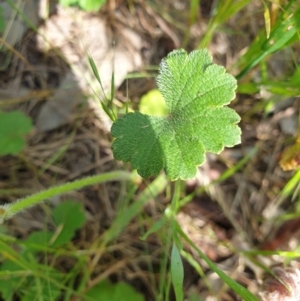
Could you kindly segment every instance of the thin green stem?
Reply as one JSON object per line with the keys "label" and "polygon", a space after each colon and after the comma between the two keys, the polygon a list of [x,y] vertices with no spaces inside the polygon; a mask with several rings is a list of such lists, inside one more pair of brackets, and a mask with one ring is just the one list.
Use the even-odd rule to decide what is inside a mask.
{"label": "thin green stem", "polygon": [[179,178],[175,183],[175,189],[171,204],[173,219],[174,220],[177,211],[179,207],[180,194],[181,190],[181,181]]}
{"label": "thin green stem", "polygon": [[111,181],[129,181],[134,179],[134,174],[128,172],[120,171],[115,171],[107,173],[94,176],[87,177],[76,181],[52,187],[48,189],[19,200],[11,204],[6,204],[0,207],[0,223],[3,223],[3,221],[10,218],[17,213],[29,208],[45,200],[54,196],[60,195],[71,191],[80,189],[89,186],[100,183]]}

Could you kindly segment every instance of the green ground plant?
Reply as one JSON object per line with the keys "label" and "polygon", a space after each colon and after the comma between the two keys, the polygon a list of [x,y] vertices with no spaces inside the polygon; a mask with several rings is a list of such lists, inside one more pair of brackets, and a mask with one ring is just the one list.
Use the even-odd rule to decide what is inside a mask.
{"label": "green ground plant", "polygon": [[[183,247],[183,242],[187,243],[227,285],[245,300],[258,300],[255,296],[220,270],[183,232],[176,220],[176,215],[181,206],[190,201],[195,193],[182,198],[180,193],[182,181],[194,176],[198,165],[203,164],[205,152],[220,153],[224,147],[234,145],[240,142],[239,117],[235,111],[225,106],[233,99],[236,86],[239,93],[254,94],[264,88],[275,95],[299,95],[299,69],[296,61],[294,71],[288,80],[284,78],[275,81],[264,72],[268,59],[276,52],[287,49],[299,41],[299,9],[295,9],[296,1],[290,1],[283,7],[274,27],[267,33],[263,29],[234,67],[238,70],[236,78],[226,73],[224,68],[213,64],[206,50],[201,49],[188,54],[183,50],[178,50],[172,53],[162,62],[158,82],[159,89],[165,100],[169,115],[151,116],[139,112],[129,113],[117,119],[117,108],[112,108],[113,90],[110,98],[101,102],[101,106],[114,122],[112,129],[114,140],[112,147],[116,159],[131,163],[132,167],[143,177],[155,176],[154,180],[138,196],[136,202],[125,205],[124,210],[119,210],[110,227],[98,243],[97,248],[101,251],[117,238],[130,221],[141,213],[145,204],[152,198],[158,195],[170,185],[170,180],[175,181],[175,189],[171,204],[161,219],[153,223],[151,228],[140,237],[144,240],[151,234],[167,228],[164,240],[166,251],[161,263],[160,279],[157,291],[157,300],[168,300],[172,284],[177,300],[183,300],[184,295],[183,286],[184,272],[181,258],[185,258],[201,274],[201,266],[187,255]],[[102,299],[119,300],[120,296],[127,296],[129,300],[144,300],[129,286],[122,283],[114,285],[105,280],[86,292],[83,288],[87,286],[86,280],[92,271],[86,271],[87,254],[73,249],[71,240],[75,232],[86,220],[79,203],[67,202],[57,207],[51,214],[54,226],[54,232],[35,232],[23,242],[3,233],[0,240],[2,256],[0,292],[5,300],[12,300],[16,293],[21,300],[32,300],[36,296],[40,296],[39,300],[70,300],[71,295],[86,300],[98,300]],[[104,183],[108,181],[126,181],[133,191],[137,190],[135,172],[117,171],[83,179],[51,188],[2,207],[0,213],[3,221],[23,210],[57,195],[98,183]],[[205,39],[199,43],[199,48],[209,44],[216,29],[221,27],[230,18],[239,12],[250,1],[240,1],[227,0],[218,2]],[[54,258],[62,254],[75,258],[76,265],[66,275],[54,269],[45,257],[41,263],[38,252],[43,252]],[[245,165],[255,155],[256,149],[229,169],[216,181],[211,184],[223,181]],[[299,185],[299,170],[283,190],[279,202],[287,195],[293,194]],[[266,252],[253,250],[242,254],[249,256],[276,254],[292,258],[300,255],[296,252]],[[88,58],[95,75],[101,86],[101,80],[92,58]],[[254,72],[260,71],[263,76],[253,80],[247,76]],[[74,283],[80,277],[79,290],[72,289]],[[77,222],[67,214],[74,210]],[[67,5],[78,4],[80,1],[68,1]],[[17,252],[13,246],[17,246],[21,251]]]}
{"label": "green ground plant", "polygon": [[[145,115],[138,112],[129,113],[114,121],[111,131],[115,139],[112,146],[115,158],[127,162],[129,161],[142,177],[157,176],[163,168],[166,176],[172,180],[176,180],[176,187],[169,213],[165,221],[170,227],[170,236],[166,243],[169,250],[172,244],[171,261],[171,269],[170,273],[177,300],[183,300],[183,267],[180,254],[183,249],[181,239],[185,240],[195,248],[201,258],[235,291],[247,300],[257,300],[252,294],[221,271],[187,238],[176,221],[176,213],[179,207],[180,179],[187,179],[195,176],[197,167],[205,161],[205,151],[220,153],[225,146],[232,146],[240,142],[240,136],[241,132],[237,125],[240,119],[234,110],[224,107],[235,97],[236,81],[223,67],[213,64],[211,56],[204,49],[194,51],[188,55],[184,50],[176,50],[169,54],[162,62],[160,66],[158,81],[158,87],[165,100],[169,114],[164,117]],[[10,218],[15,214],[51,197],[95,183],[121,178],[130,180],[133,175],[122,172],[116,172],[87,178],[52,188],[11,204],[2,205],[0,212],[2,220]],[[134,203],[131,208],[127,209],[127,218],[122,214],[119,222],[117,216],[107,235],[106,244],[141,211],[141,205],[149,198],[145,198],[143,202]],[[164,260],[160,291],[161,295],[168,295],[164,281],[167,270],[167,255]],[[71,238],[73,216],[67,232],[60,236]],[[92,64],[95,76],[100,80],[94,64]],[[64,220],[67,221],[69,215],[65,213]],[[110,111],[107,106],[105,110]]]}
{"label": "green ground plant", "polygon": [[[120,300],[120,296],[126,294],[127,300],[140,301],[144,301],[143,296],[138,293],[130,286],[125,283],[118,283],[114,285],[105,280],[83,293],[77,292],[70,288],[75,277],[78,277],[81,270],[83,270],[87,262],[87,254],[80,254],[72,249],[72,239],[77,231],[86,221],[86,217],[81,204],[72,200],[68,200],[55,207],[51,214],[49,220],[54,226],[54,231],[37,231],[32,233],[24,240],[20,240],[1,234],[0,247],[2,253],[6,252],[10,254],[2,263],[0,270],[0,292],[4,300],[13,300],[16,296],[21,300],[47,300],[51,301],[60,299],[69,300],[70,296],[76,296],[88,301],[91,300],[111,300],[115,301]],[[68,255],[71,259],[76,260],[76,264],[72,270],[65,273],[45,264],[41,262],[39,254],[43,253],[48,255],[48,259],[58,257],[62,254],[62,249],[69,249],[68,254],[64,251],[63,254]],[[6,244],[7,242],[12,243],[20,250],[17,252]]]}

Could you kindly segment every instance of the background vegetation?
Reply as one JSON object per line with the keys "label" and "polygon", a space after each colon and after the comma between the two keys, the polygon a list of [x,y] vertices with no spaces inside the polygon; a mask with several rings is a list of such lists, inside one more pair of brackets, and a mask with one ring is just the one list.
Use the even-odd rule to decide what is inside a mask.
{"label": "background vegetation", "polygon": [[[299,1],[252,1],[246,0],[182,1],[73,1],[47,2],[43,17],[35,24],[21,3],[5,0],[0,7],[1,56],[0,89],[0,198],[2,205],[32,195],[32,199],[46,199],[45,203],[22,212],[2,224],[0,230],[0,291],[2,300],[264,300],[281,300],[279,295],[268,293],[274,290],[292,300],[298,300],[297,286],[299,247],[299,163],[300,137],[298,124],[300,79],[299,74],[299,40],[300,16]],[[206,162],[199,168],[195,179],[176,183],[169,181],[164,173],[148,179],[141,179],[130,166],[112,159],[110,125],[103,116],[120,116],[133,109],[164,115],[165,108],[155,83],[159,63],[172,49],[183,48],[189,51],[207,47],[215,62],[223,66],[238,80],[237,95],[231,106],[241,117],[242,143],[218,155],[208,154]],[[135,46],[130,39],[132,30],[141,40],[139,51],[144,66],[128,74],[119,87],[115,81],[125,60],[106,56],[107,65],[115,64],[108,76],[111,88],[106,88],[101,72],[106,64],[97,62],[96,52],[91,53],[87,37],[81,32],[75,38],[67,35],[62,41],[45,30],[50,21],[67,22],[66,16],[80,27],[96,29],[95,41],[107,34],[111,48],[117,53],[118,45],[123,46],[127,53],[134,53]],[[46,117],[40,118],[42,110],[53,100],[52,95],[66,87],[65,78],[78,73],[91,90],[62,115],[68,117],[58,127],[46,129]],[[12,45],[10,38],[14,34],[12,20],[20,20],[27,26],[20,41]],[[78,95],[82,85],[78,81],[78,87],[72,86],[62,97],[69,102]],[[93,25],[83,26],[84,19],[104,21],[104,31]],[[87,64],[77,73],[78,65],[74,53]],[[65,44],[70,44],[75,53],[64,52]],[[48,46],[41,51],[40,39]],[[7,19],[7,7],[11,8],[11,18]],[[50,187],[49,194],[38,194]],[[50,45],[55,38],[58,42],[56,46]],[[59,31],[65,34],[63,25]]]}

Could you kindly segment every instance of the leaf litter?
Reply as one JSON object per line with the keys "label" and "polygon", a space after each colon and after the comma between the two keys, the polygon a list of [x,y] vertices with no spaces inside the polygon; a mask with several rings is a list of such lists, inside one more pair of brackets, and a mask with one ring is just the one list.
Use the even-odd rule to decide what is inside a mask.
{"label": "leaf litter", "polygon": [[[279,216],[283,211],[294,212],[294,204],[290,203],[290,196],[279,206],[270,209],[292,174],[283,172],[278,163],[285,145],[290,145],[293,138],[281,132],[277,111],[271,111],[265,115],[264,109],[250,110],[262,101],[259,96],[239,95],[232,105],[242,117],[241,127],[243,133],[241,146],[227,150],[219,156],[209,155],[206,162],[199,170],[195,179],[186,183],[186,195],[192,195],[192,201],[183,207],[177,218],[191,239],[197,243],[202,250],[236,280],[255,292],[260,289],[255,269],[238,254],[237,250],[258,248],[265,243],[275,241],[281,249],[290,249],[294,240],[298,241],[297,226],[280,228],[284,221],[274,221],[274,217]],[[63,126],[47,133],[35,132],[28,137],[27,146],[23,154],[18,157],[6,157],[0,160],[1,198],[3,202],[12,201],[18,197],[47,187],[83,176],[120,168],[121,164],[113,162],[109,139],[99,119],[91,109],[77,107],[72,118]],[[90,279],[97,281],[108,277],[121,279],[132,284],[138,290],[144,292],[148,300],[153,300],[154,293],[147,267],[150,263],[156,272],[159,267],[159,257],[165,250],[159,239],[154,235],[148,236],[147,243],[140,241],[141,227],[149,228],[152,220],[159,220],[169,200],[166,194],[161,194],[144,207],[145,218],[141,225],[138,219],[132,221],[113,244],[107,247],[99,259],[92,262],[92,266],[98,278],[94,274]],[[89,220],[76,235],[73,242],[78,249],[89,250],[93,256],[98,254],[90,247],[110,225],[119,205],[117,201],[121,193],[125,194],[125,187],[115,183],[73,192],[70,197],[83,203]],[[166,1],[163,5],[174,19],[174,24],[162,27],[163,17],[159,24],[151,16],[158,13],[142,4],[133,18],[126,6],[120,5],[115,21],[120,26],[129,23],[132,28],[139,28],[139,32],[149,43],[144,45],[148,59],[158,62],[175,46],[174,35],[181,37],[183,33],[181,27],[176,26],[176,21],[183,22],[184,14],[173,8],[179,3]],[[209,50],[215,62],[230,67],[249,42],[245,35],[231,35],[224,32],[217,32],[213,39]],[[218,293],[221,300],[237,300],[236,296],[225,288],[207,268],[204,263],[200,261],[204,271],[212,286],[212,291],[192,268],[185,262],[186,273],[185,284],[187,295],[195,292],[205,300]],[[45,211],[38,207],[29,210],[14,218],[8,225],[8,232],[17,237],[24,238],[35,229],[44,229],[51,225],[49,221],[45,222]],[[250,32],[254,37],[258,30],[259,17],[249,12],[256,7],[252,6],[247,10],[241,11],[234,21],[229,20],[227,27],[241,32]],[[21,109],[35,120],[41,103],[46,100],[38,95],[24,101],[17,96],[13,96],[21,102],[8,108]],[[241,169],[234,172],[232,176],[219,183],[211,184],[251,151],[255,146],[258,150]],[[204,34],[207,23],[202,22],[201,26],[195,25],[191,27],[192,39],[189,47],[193,49],[200,37]],[[72,258],[58,259],[56,265],[64,269],[70,269],[74,262]],[[139,99],[142,92],[129,82],[129,93]],[[20,70],[14,68],[15,72],[9,80],[21,78]],[[61,73],[65,73],[63,65],[55,55],[55,60]],[[49,206],[54,206],[70,195],[59,199],[52,199]],[[1,86],[7,84],[7,75],[1,72]],[[299,101],[293,98],[292,105],[298,114]],[[141,182],[138,188],[141,192],[150,182]],[[18,58],[13,57],[12,66],[19,64]],[[278,75],[289,70],[274,70]],[[25,47],[28,40],[22,40],[21,48]],[[24,94],[37,88],[33,85]],[[271,67],[276,69],[277,64],[273,62]],[[155,49],[160,42],[160,52]],[[272,259],[269,263],[270,267],[276,260]],[[125,89],[123,99],[127,98]],[[285,64],[279,64],[280,68]]]}

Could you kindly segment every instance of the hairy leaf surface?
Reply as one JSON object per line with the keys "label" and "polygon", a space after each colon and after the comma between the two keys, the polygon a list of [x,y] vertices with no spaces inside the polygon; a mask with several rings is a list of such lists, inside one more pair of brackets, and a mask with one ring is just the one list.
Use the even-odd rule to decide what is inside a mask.
{"label": "hairy leaf surface", "polygon": [[223,67],[212,63],[212,58],[205,49],[193,51],[188,55],[185,50],[180,49],[172,52],[164,59],[160,65],[159,75],[157,79],[158,88],[164,97],[169,114],[162,117],[146,115],[136,112],[127,114],[115,121],[111,129],[111,133],[115,139],[112,146],[115,159],[131,163],[141,176],[145,178],[158,174],[163,168],[170,180],[194,178],[196,172],[196,167],[202,164],[205,159],[205,152],[221,153],[225,146],[230,147],[240,143],[240,130],[237,124],[240,118],[235,111],[225,106],[235,97],[236,81],[234,77],[227,73]]}

